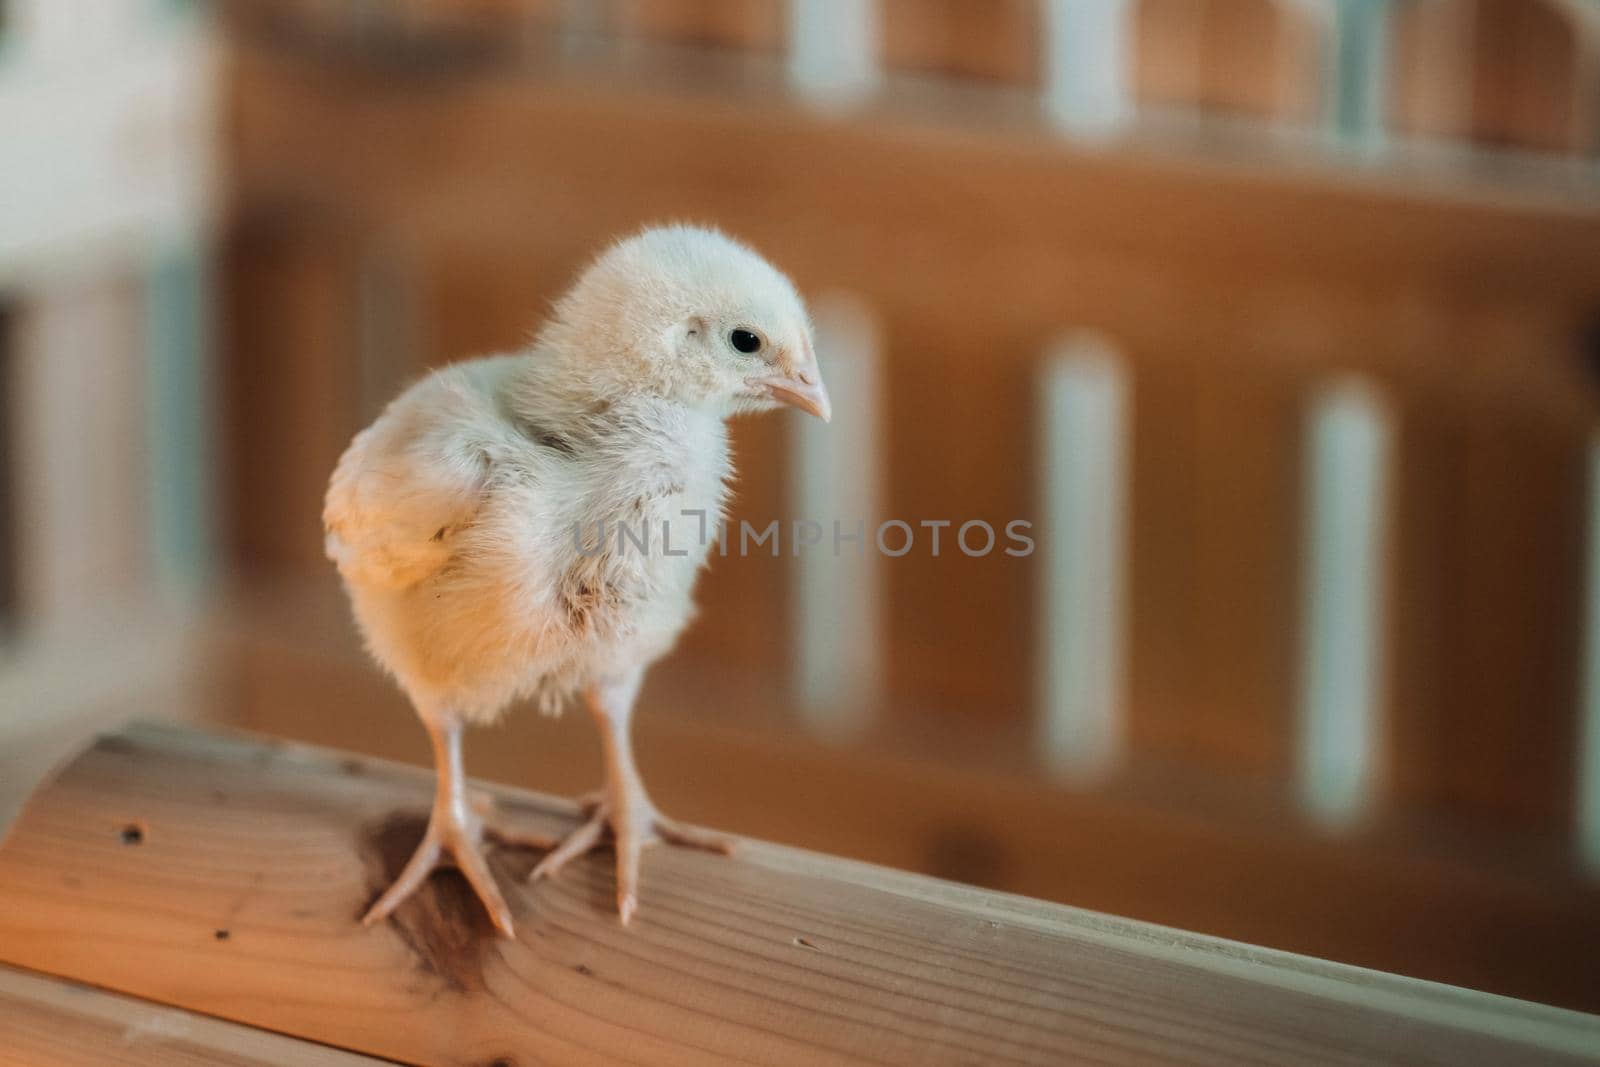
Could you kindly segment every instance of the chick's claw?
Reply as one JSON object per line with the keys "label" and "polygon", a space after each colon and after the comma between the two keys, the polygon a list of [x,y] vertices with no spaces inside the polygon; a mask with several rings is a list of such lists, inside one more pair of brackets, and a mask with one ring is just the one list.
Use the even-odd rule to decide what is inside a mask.
{"label": "chick's claw", "polygon": [[552,838],[498,824],[490,798],[476,793],[471,799],[469,812],[451,804],[434,808],[424,837],[399,875],[361,919],[367,927],[385,920],[421,887],[436,868],[452,865],[459,869],[483,905],[498,933],[508,938],[516,936],[511,914],[484,857],[485,840],[544,850],[555,844]]}
{"label": "chick's claw", "polygon": [[600,814],[596,814],[562,840],[558,846],[541,860],[530,872],[529,882],[555,875],[572,859],[587,852],[599,843],[607,827]]}
{"label": "chick's claw", "polygon": [[613,813],[613,805],[602,797],[594,800],[590,817],[569,835],[533,869],[529,876],[530,882],[554,876],[572,860],[586,853],[608,838],[613,842],[616,854],[617,905],[622,924],[627,925],[637,909],[640,855],[644,847],[662,842],[725,854],[732,853],[736,843],[733,839],[665,817],[648,805],[629,805],[629,815],[618,818]]}

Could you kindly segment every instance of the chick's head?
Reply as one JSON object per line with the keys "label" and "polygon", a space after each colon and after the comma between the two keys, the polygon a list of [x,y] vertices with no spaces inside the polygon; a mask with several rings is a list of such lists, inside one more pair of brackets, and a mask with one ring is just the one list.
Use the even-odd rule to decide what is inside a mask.
{"label": "chick's head", "polygon": [[690,226],[651,227],[616,244],[600,255],[559,303],[546,339],[576,362],[572,370],[601,393],[643,391],[724,416],[790,404],[827,421],[832,409],[820,374],[805,306],[790,280],[751,249],[718,232]]}

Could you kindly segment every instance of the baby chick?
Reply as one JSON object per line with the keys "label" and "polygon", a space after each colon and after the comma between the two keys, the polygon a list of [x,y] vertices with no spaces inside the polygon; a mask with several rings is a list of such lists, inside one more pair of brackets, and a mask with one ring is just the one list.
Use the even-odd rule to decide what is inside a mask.
{"label": "baby chick", "polygon": [[368,649],[407,693],[431,738],[438,777],[426,836],[398,878],[365,914],[366,924],[383,920],[443,862],[458,865],[502,934],[512,935],[512,917],[481,853],[484,834],[546,848],[553,843],[489,825],[492,813],[466,796],[460,739],[464,725],[493,722],[513,700],[531,696],[547,714],[580,695],[601,731],[606,770],[605,786],[589,803],[589,818],[537,864],[530,878],[546,877],[608,837],[616,847],[618,912],[626,924],[637,907],[640,850],[657,841],[727,852],[729,840],[664,817],[651,803],[633,758],[629,721],[646,668],[670,649],[692,615],[692,585],[705,562],[732,474],[725,418],[787,404],[827,420],[830,412],[803,303],[790,281],[752,250],[716,232],[682,225],[646,230],[607,249],[579,278],[530,347],[520,353],[451,364],[412,386],[351,442],[331,478],[324,509],[327,553],[339,569]]}

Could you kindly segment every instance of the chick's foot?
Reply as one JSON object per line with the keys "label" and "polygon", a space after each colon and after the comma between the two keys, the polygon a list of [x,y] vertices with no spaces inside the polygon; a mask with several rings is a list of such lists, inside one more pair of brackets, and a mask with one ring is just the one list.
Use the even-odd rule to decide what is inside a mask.
{"label": "chick's foot", "polygon": [[736,844],[734,839],[666,817],[656,810],[642,791],[625,791],[619,803],[603,791],[578,799],[589,817],[536,865],[529,876],[530,882],[554,876],[571,861],[608,840],[614,844],[616,854],[617,906],[622,923],[626,926],[637,909],[640,855],[644,847],[660,843],[690,847],[725,854],[732,852]]}
{"label": "chick's foot", "polygon": [[398,877],[364,915],[362,922],[368,926],[384,921],[425,882],[434,869],[452,865],[458,868],[482,903],[498,933],[506,937],[514,937],[514,927],[508,907],[484,858],[486,841],[541,850],[552,848],[556,842],[551,837],[529,833],[502,825],[488,797],[475,794],[468,804],[455,803],[435,804],[423,839]]}

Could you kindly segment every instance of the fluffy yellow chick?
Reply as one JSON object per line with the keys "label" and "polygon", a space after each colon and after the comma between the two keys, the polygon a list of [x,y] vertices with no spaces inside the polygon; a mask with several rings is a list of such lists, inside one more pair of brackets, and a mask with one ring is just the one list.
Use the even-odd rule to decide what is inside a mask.
{"label": "fluffy yellow chick", "polygon": [[588,820],[544,857],[530,877],[546,877],[608,837],[616,844],[618,910],[625,924],[637,909],[640,848],[657,840],[726,852],[728,839],[666,818],[653,807],[633,759],[629,723],[644,671],[670,649],[692,615],[692,593],[732,476],[725,419],[790,404],[826,420],[830,412],[803,302],[788,279],[750,249],[712,230],[674,226],[646,230],[605,250],[558,303],[551,319],[526,351],[449,365],[411,387],[351,443],[332,475],[324,510],[327,554],[337,565],[369,650],[409,696],[433,742],[437,791],[425,837],[399,877],[370,909],[364,922],[383,921],[444,861],[459,866],[502,934],[513,933],[511,914],[482,856],[484,833],[547,848],[550,843],[487,825],[491,813],[466,796],[460,744],[464,725],[493,722],[515,700],[532,696],[547,713],[580,695],[601,731],[607,776]]}

